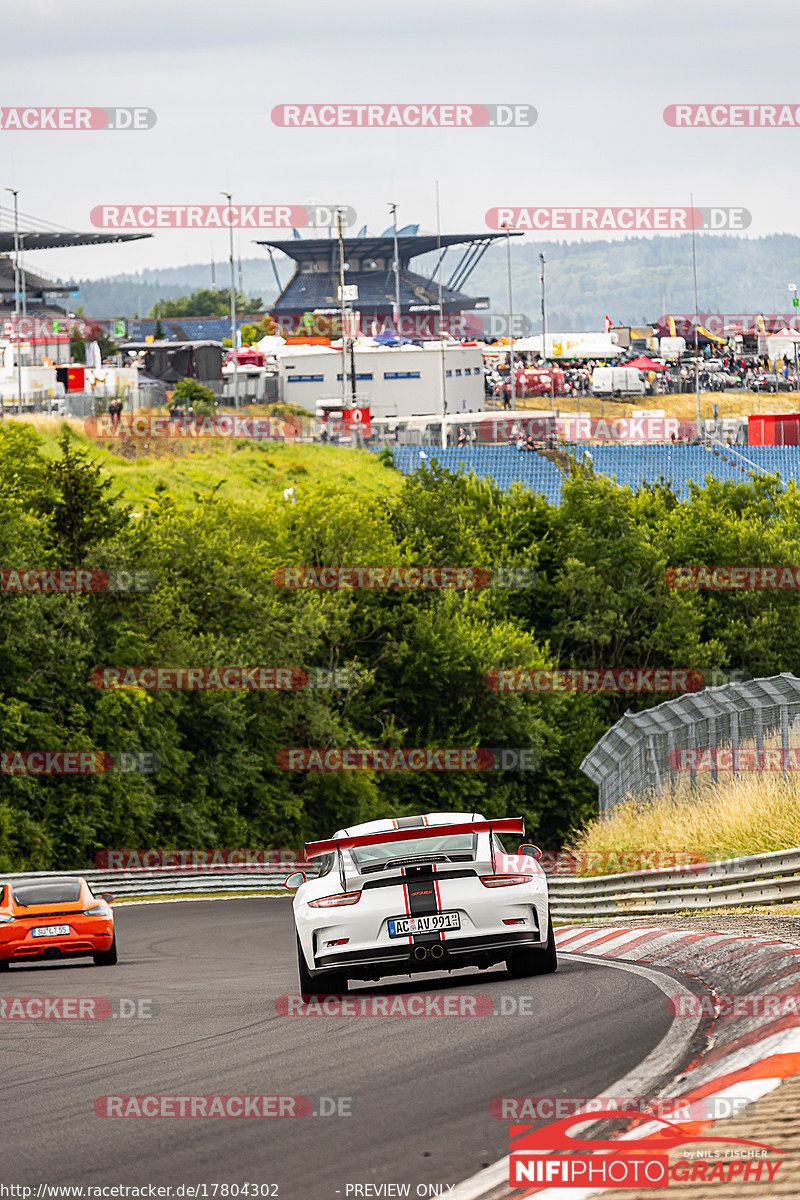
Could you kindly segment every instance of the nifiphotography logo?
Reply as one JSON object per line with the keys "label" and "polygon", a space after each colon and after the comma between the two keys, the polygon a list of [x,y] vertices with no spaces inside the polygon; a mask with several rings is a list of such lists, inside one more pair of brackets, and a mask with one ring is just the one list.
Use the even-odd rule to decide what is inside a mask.
{"label": "nifiphotography logo", "polygon": [[[696,1122],[686,1127],[652,1114],[635,1114],[632,1120],[645,1122],[640,1129],[628,1134],[629,1140],[582,1138],[569,1132],[575,1127],[587,1124],[587,1114],[577,1113],[537,1129],[527,1125],[510,1125],[509,1181],[512,1187],[526,1187],[530,1184],[588,1188],[665,1188],[672,1183],[699,1182],[705,1183],[758,1182],[769,1183],[774,1180],[782,1162],[769,1159],[769,1155],[784,1155],[777,1147],[745,1139],[698,1135]],[[592,1113],[591,1120],[620,1119],[620,1111],[611,1108]]]}

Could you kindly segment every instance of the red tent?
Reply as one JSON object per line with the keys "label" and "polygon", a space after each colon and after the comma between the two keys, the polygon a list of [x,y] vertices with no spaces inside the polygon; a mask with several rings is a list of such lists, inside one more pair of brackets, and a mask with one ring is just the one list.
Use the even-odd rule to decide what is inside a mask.
{"label": "red tent", "polygon": [[638,369],[644,371],[662,371],[668,369],[664,364],[658,363],[645,356],[640,356],[633,360],[619,365]]}

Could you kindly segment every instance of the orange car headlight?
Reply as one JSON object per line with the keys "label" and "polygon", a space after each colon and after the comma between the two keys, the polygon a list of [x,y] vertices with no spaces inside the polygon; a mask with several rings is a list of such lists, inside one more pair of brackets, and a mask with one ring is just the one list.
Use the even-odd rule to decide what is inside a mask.
{"label": "orange car headlight", "polygon": [[515,875],[492,875],[479,877],[483,885],[487,887],[498,887],[522,884],[529,882],[535,877],[531,874],[519,874]]}
{"label": "orange car headlight", "polygon": [[314,900],[308,901],[309,907],[322,908],[347,905],[351,905],[357,903],[361,895],[360,891],[346,893],[340,893]]}

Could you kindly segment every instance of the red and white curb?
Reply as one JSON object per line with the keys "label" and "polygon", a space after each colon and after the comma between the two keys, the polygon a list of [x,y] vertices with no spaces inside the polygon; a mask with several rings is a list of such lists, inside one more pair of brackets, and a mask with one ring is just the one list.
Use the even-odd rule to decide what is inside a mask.
{"label": "red and white curb", "polygon": [[[571,926],[555,931],[559,955],[605,959],[609,962],[667,967],[694,981],[714,997],[771,993],[800,994],[800,949],[774,939],[718,933],[618,927]],[[800,1021],[797,1015],[742,1015],[722,1010],[709,1027],[707,1045],[659,1095],[659,1099],[678,1099],[687,1102],[720,1098],[754,1101],[800,1071]],[[480,1195],[497,1194],[502,1168],[508,1181],[507,1158],[454,1188],[450,1200],[479,1200]],[[508,1200],[519,1200],[536,1195],[552,1200],[583,1200],[609,1189],[540,1187],[531,1189],[507,1189]],[[638,1125],[620,1139],[635,1139],[655,1132],[660,1126],[655,1122]],[[712,1118],[682,1124],[696,1136],[715,1123]],[[621,1095],[617,1083],[608,1089],[608,1096]],[[672,1024],[683,1023],[687,1018],[676,1017]]]}

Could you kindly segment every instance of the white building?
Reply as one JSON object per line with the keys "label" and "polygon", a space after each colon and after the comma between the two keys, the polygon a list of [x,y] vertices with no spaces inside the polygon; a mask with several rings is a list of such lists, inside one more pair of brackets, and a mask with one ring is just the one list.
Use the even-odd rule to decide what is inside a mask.
{"label": "white building", "polygon": [[[479,348],[446,343],[443,350],[439,342],[423,346],[381,347],[359,340],[354,349],[357,406],[370,408],[373,417],[406,417],[441,414],[443,385],[448,413],[477,412],[484,408],[484,384],[483,355]],[[342,398],[342,351],[316,346],[286,346],[278,355],[280,399],[285,403],[297,404],[314,414],[323,402],[340,403]],[[351,356],[347,351],[347,401],[352,397]]]}

